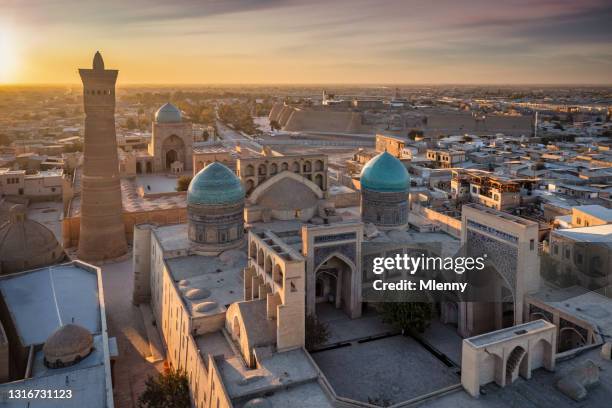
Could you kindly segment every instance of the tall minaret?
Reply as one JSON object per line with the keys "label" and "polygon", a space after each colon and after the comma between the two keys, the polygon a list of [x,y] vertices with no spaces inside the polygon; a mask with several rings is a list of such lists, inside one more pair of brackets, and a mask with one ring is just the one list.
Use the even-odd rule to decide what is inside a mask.
{"label": "tall minaret", "polygon": [[114,114],[115,110],[115,84],[119,70],[106,70],[100,53],[96,52],[93,61],[93,69],[79,69],[84,88],[83,94],[85,117],[84,152],[81,201],[80,232],[78,250],[78,257],[87,261],[96,261],[118,257],[128,252],[124,224],[122,218],[122,205]]}

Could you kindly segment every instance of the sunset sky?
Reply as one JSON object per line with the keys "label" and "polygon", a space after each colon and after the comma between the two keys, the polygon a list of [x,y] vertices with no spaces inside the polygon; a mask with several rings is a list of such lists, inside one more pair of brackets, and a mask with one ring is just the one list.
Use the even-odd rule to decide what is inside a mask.
{"label": "sunset sky", "polygon": [[525,83],[612,84],[612,2],[608,0],[472,0],[176,0],[0,0],[0,83],[75,83],[79,81],[76,68],[90,66],[94,51],[101,50],[107,67],[120,69],[119,84],[150,83],[184,84],[331,83],[402,83],[406,84],[485,83],[508,84]]}

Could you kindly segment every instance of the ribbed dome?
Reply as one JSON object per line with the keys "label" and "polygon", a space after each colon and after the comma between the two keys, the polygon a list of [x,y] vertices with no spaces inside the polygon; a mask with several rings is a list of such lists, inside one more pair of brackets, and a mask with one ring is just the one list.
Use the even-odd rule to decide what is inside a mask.
{"label": "ribbed dome", "polygon": [[43,347],[44,359],[47,366],[54,368],[63,367],[75,364],[87,356],[93,350],[93,338],[90,332],[86,329],[75,324],[66,324],[58,329],[48,338]]}
{"label": "ribbed dome", "polygon": [[14,205],[10,210],[9,220],[0,226],[0,274],[9,274],[29,269],[33,269],[54,264],[62,260],[64,256],[63,250],[52,231],[43,225],[27,218],[24,205]]}
{"label": "ribbed dome", "polygon": [[410,186],[410,180],[408,172],[399,159],[385,151],[371,159],[363,168],[361,174],[361,188],[364,189],[382,192],[399,192],[408,191]]}
{"label": "ribbed dome", "polygon": [[167,103],[158,109],[155,115],[155,121],[158,123],[180,123],[182,120],[182,115],[180,110],[175,106],[169,103]]}
{"label": "ribbed dome", "polygon": [[189,186],[187,197],[188,204],[215,205],[235,203],[244,199],[245,192],[239,179],[228,167],[218,162],[213,162],[196,174]]}

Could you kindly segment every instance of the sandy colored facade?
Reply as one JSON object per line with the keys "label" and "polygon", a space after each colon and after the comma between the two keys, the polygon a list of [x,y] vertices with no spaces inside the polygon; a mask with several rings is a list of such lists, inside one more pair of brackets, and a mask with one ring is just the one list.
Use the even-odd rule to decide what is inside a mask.
{"label": "sandy colored facade", "polygon": [[536,320],[531,322],[469,338],[463,340],[462,349],[462,364],[461,379],[464,389],[473,397],[478,398],[480,394],[480,387],[494,381],[499,387],[505,387],[513,383],[520,376],[527,380],[531,378],[532,371],[538,368],[543,367],[549,371],[554,371],[555,366],[556,344],[556,329],[554,325],[544,320]]}
{"label": "sandy colored facade", "polygon": [[540,276],[539,272],[540,262],[538,250],[538,235],[539,227],[537,223],[501,212],[476,204],[463,205],[462,216],[461,241],[471,256],[485,256],[489,264],[494,266],[497,277],[491,289],[495,294],[496,302],[460,302],[459,307],[459,333],[467,337],[523,323],[524,319],[524,299],[527,294],[540,290]]}
{"label": "sandy colored facade", "polygon": [[93,64],[93,69],[79,69],[84,88],[83,92],[84,108],[86,116],[85,121],[84,152],[81,201],[81,216],[78,249],[78,257],[84,260],[93,261],[119,257],[127,252],[127,246],[122,219],[122,203],[114,117],[115,109],[115,86],[118,70],[106,70],[101,55],[96,53]]}
{"label": "sandy colored facade", "polygon": [[197,147],[193,149],[192,166],[194,175],[196,174],[209,164],[215,162],[219,162],[225,165],[231,169],[235,169],[236,165],[236,159],[232,156],[231,152],[220,144],[213,144],[215,145]]}
{"label": "sandy colored facade", "polygon": [[376,152],[382,152],[386,151],[394,156],[398,158],[402,158],[403,154],[406,144],[407,140],[400,137],[380,134],[376,134]]}

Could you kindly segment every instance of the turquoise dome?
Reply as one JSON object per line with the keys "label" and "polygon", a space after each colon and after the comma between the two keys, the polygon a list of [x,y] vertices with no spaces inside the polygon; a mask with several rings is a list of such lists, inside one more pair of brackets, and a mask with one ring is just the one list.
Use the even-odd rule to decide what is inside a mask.
{"label": "turquoise dome", "polygon": [[360,180],[362,189],[384,192],[397,192],[408,191],[410,186],[410,178],[406,168],[399,159],[385,151],[371,159],[363,168],[361,172],[361,176]]}
{"label": "turquoise dome", "polygon": [[245,198],[245,192],[239,179],[228,167],[218,162],[213,162],[200,171],[196,175],[192,180],[188,188],[187,199],[188,204],[213,205],[236,203]]}
{"label": "turquoise dome", "polygon": [[155,121],[159,123],[178,123],[182,121],[182,115],[180,110],[175,106],[169,103],[167,103],[158,109],[155,115]]}

